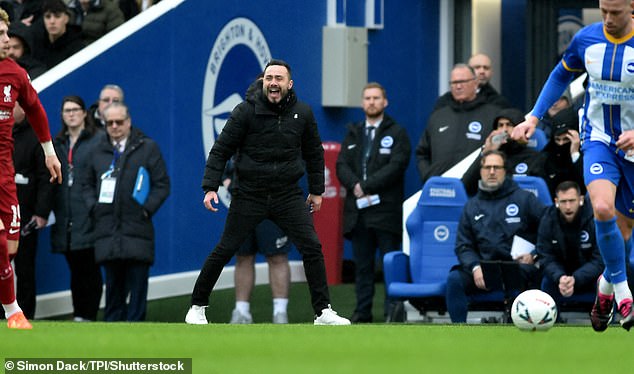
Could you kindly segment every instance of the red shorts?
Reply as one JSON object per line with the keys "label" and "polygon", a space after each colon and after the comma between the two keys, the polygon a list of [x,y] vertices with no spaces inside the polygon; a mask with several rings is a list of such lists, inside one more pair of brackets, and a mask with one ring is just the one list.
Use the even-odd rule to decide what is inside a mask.
{"label": "red shorts", "polygon": [[7,240],[19,240],[20,234],[20,213],[15,182],[14,180],[9,180],[5,179],[0,181],[0,219],[2,222],[7,233]]}

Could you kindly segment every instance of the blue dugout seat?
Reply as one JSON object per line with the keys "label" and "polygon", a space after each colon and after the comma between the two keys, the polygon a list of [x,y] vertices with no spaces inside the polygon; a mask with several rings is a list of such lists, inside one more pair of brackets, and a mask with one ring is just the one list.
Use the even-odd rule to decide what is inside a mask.
{"label": "blue dugout seat", "polygon": [[513,180],[523,189],[533,193],[544,205],[548,206],[553,205],[553,200],[547,185],[543,178],[536,176],[513,176]]}
{"label": "blue dugout seat", "polygon": [[402,252],[389,252],[384,257],[384,271],[386,288],[388,297],[402,300],[411,298],[444,297],[447,276],[452,266],[458,263],[454,250],[458,225],[463,208],[468,199],[462,182],[457,178],[432,177],[424,185],[421,196],[416,207],[406,221],[406,228],[410,238],[410,251],[409,255]]}

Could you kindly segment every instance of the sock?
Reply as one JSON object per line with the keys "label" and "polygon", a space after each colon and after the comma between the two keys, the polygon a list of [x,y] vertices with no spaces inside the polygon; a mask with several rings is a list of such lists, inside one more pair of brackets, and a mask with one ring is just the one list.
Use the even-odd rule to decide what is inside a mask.
{"label": "sock", "polygon": [[610,220],[606,221],[600,221],[595,219],[595,223],[597,242],[603,259],[606,266],[604,273],[605,278],[614,285],[627,280],[625,268],[625,243],[620,231],[616,224],[616,216]]}
{"label": "sock", "polygon": [[632,299],[632,294],[630,289],[629,288],[627,281],[622,281],[624,282],[614,283],[615,300],[618,306],[621,302],[622,301],[626,299]]}
{"label": "sock", "polygon": [[7,232],[3,228],[0,232],[0,302],[4,305],[11,305],[15,300],[15,288],[13,271],[9,260],[7,242]]}
{"label": "sock", "polygon": [[273,298],[273,313],[274,315],[278,313],[287,313],[288,298]]}
{"label": "sock", "polygon": [[236,301],[235,308],[237,310],[242,314],[249,315],[250,313],[250,302],[246,301]]}
{"label": "sock", "polygon": [[[613,284],[608,281],[605,276],[605,274],[602,274],[599,279],[599,284],[598,288],[599,292],[600,293],[604,295],[610,296],[613,294],[614,290]],[[606,272],[608,271],[604,271],[604,273]]]}
{"label": "sock", "polygon": [[5,318],[7,318],[7,319],[16,313],[22,311],[17,302],[15,299],[12,303],[8,304],[3,304],[3,306],[5,313]]}

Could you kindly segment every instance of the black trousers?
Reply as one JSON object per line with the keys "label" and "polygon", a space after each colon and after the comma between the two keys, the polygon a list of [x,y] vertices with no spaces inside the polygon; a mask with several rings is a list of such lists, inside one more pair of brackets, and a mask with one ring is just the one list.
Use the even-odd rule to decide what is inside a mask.
{"label": "black trousers", "polygon": [[28,235],[20,237],[18,251],[14,260],[15,268],[15,274],[17,278],[16,298],[19,305],[25,315],[28,319],[33,319],[35,314],[36,306],[36,271],[35,267],[36,261],[36,255],[39,231],[34,231]]}
{"label": "black trousers", "polygon": [[[351,237],[355,267],[355,291],[357,300],[355,312],[360,318],[372,318],[372,311],[373,299],[375,291],[375,275],[377,250],[378,248],[380,258],[379,259],[380,268],[382,268],[382,260],[384,255],[389,252],[399,250],[399,246],[401,238],[397,235],[389,231],[366,227],[364,212],[360,212],[358,222],[351,233]],[[390,301],[386,296],[384,304],[384,317],[387,317]]]}
{"label": "black trousers", "polygon": [[322,248],[314,228],[312,217],[306,205],[301,189],[294,187],[292,191],[267,194],[247,194],[237,191],[233,197],[226,221],[224,231],[218,244],[208,256],[196,281],[192,295],[192,305],[208,305],[211,292],[223,269],[240,247],[250,232],[263,220],[267,218],[276,223],[295,245],[302,256],[305,273],[310,291],[313,309],[317,315],[330,303]]}
{"label": "black trousers", "polygon": [[73,307],[73,315],[87,320],[95,321],[97,318],[97,314],[102,293],[103,284],[101,271],[99,266],[95,262],[94,249],[92,248],[77,250],[70,250],[65,253],[65,257],[70,269],[70,284]]}

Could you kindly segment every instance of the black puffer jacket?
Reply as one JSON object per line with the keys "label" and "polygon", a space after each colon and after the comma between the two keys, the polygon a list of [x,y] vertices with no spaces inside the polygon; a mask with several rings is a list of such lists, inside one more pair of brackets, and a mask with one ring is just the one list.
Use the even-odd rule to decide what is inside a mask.
{"label": "black puffer jacket", "polygon": [[306,171],[308,178],[309,194],[321,195],[324,191],[324,153],[316,122],[311,109],[308,105],[297,100],[292,88],[279,105],[273,105],[264,97],[260,84],[255,95],[237,106],[232,112],[224,128],[209,153],[202,183],[203,191],[217,191],[228,159],[236,153],[235,165],[240,191],[262,193],[284,190],[296,184]]}
{"label": "black puffer jacket", "polygon": [[[101,176],[111,167],[113,159],[113,145],[108,135],[101,138],[95,148],[86,176],[84,195],[88,206],[92,208],[95,225],[95,256],[98,264],[109,260],[128,259],[152,264],[154,260],[154,230],[151,218],[170,194],[170,182],[165,163],[157,144],[136,128],[132,128],[130,136],[127,141],[125,150],[116,163],[113,175],[117,177],[113,204],[98,203]],[[150,176],[150,192],[144,205],[139,205],[132,197],[138,170],[142,166],[146,168]]]}

